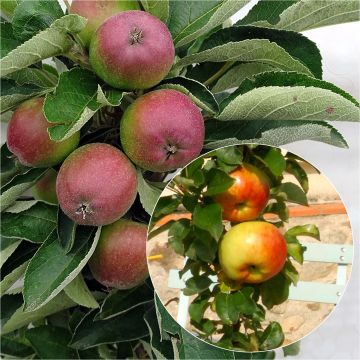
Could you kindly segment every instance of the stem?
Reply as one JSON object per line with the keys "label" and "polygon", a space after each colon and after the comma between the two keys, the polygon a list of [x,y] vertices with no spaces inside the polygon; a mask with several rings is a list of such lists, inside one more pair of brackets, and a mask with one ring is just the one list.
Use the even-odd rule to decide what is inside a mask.
{"label": "stem", "polygon": [[74,62],[79,64],[82,67],[89,70],[93,70],[89,62],[89,58],[87,54],[85,52],[83,47],[77,43],[74,43],[74,44],[70,50],[70,51],[65,54],[64,55]]}
{"label": "stem", "polygon": [[70,6],[71,6],[68,0],[63,0],[64,3],[68,11],[70,10]]}
{"label": "stem", "polygon": [[206,86],[210,85],[223,75],[235,62],[233,61],[229,61],[231,62],[226,62],[218,71],[203,83]]}

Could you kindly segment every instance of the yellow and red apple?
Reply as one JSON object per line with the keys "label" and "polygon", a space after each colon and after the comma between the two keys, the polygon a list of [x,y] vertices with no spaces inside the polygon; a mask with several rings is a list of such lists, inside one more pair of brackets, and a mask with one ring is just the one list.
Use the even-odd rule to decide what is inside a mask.
{"label": "yellow and red apple", "polygon": [[263,221],[250,221],[238,224],[231,228],[224,236],[221,240],[219,246],[219,261],[223,272],[227,278],[244,283],[249,283],[254,284],[263,282],[278,274],[282,269],[285,263],[287,256],[287,249],[286,240],[277,227],[270,223]]}
{"label": "yellow and red apple", "polygon": [[215,197],[215,201],[220,204],[223,210],[223,219],[235,222],[247,221],[256,219],[265,208],[269,199],[269,182],[265,174],[254,166],[249,164],[243,164],[228,174],[235,179],[235,183],[229,188],[225,192],[221,193]]}

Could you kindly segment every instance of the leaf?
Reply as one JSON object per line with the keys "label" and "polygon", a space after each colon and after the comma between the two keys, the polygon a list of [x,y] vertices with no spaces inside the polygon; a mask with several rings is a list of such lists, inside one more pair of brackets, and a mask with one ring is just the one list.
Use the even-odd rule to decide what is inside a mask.
{"label": "leaf", "polygon": [[169,13],[169,1],[167,0],[141,0],[141,3],[144,8],[144,10],[159,18],[162,22],[166,23],[168,19]]}
{"label": "leaf", "polygon": [[190,97],[194,102],[198,106],[204,110],[212,114],[218,113],[219,107],[216,100],[211,92],[201,83],[195,80],[180,76],[176,77],[163,80],[161,84],[156,88],[165,89],[174,89],[179,91]]}
{"label": "leaf", "polygon": [[58,80],[58,76],[44,69],[40,69],[31,67],[29,68],[25,68],[7,75],[7,78],[15,81],[19,86],[23,86],[25,84],[31,84],[47,90],[50,91],[49,87],[52,88],[56,85]]}
{"label": "leaf", "polygon": [[102,106],[113,106],[111,107],[119,106],[123,97],[125,93],[116,89],[105,90],[105,91],[102,89],[100,85],[98,85],[97,95],[96,99],[98,103]]}
{"label": "leaf", "polygon": [[67,52],[74,43],[67,32],[76,33],[80,31],[85,27],[86,19],[74,14],[69,14],[57,20],[47,29],[37,34],[29,40],[8,53],[5,57],[1,58],[0,63],[1,77],[5,76],[13,72],[29,66],[49,57],[56,56]]}
{"label": "leaf", "polygon": [[7,291],[9,289],[16,283],[16,281],[20,279],[25,272],[26,268],[28,264],[28,260],[4,277],[4,278],[0,283],[0,296],[3,296]]}
{"label": "leaf", "polygon": [[192,219],[192,223],[199,228],[207,231],[212,235],[214,239],[218,241],[221,236],[223,231],[222,216],[222,210],[219,204],[213,203],[215,204],[211,204],[201,207],[203,206],[198,205],[195,207]]}
{"label": "leaf", "polygon": [[6,334],[13,331],[21,328],[31,323],[44,318],[50,315],[61,311],[76,305],[73,301],[68,298],[62,291],[60,294],[55,297],[46,304],[37,310],[29,312],[24,312],[21,305],[6,323],[2,329],[2,334]]}
{"label": "leaf", "polygon": [[153,218],[157,219],[165,215],[170,214],[176,211],[181,202],[181,200],[175,195],[169,195],[167,196],[163,196],[159,198],[155,208],[153,212]]}
{"label": "leaf", "polygon": [[241,165],[243,161],[243,148],[235,146],[230,146],[232,147],[226,147],[218,149],[215,151],[215,155],[217,158],[217,160],[228,165]]}
{"label": "leaf", "polygon": [[306,206],[308,206],[307,198],[305,193],[304,192],[298,185],[294,184],[295,183],[286,182],[277,187],[272,189],[271,192],[276,191],[276,195],[279,196],[285,195],[284,196],[285,201],[295,203]]}
{"label": "leaf", "polygon": [[285,236],[291,236],[295,237],[300,236],[307,236],[320,240],[320,234],[319,230],[317,226],[313,224],[307,224],[305,225],[301,225],[295,226],[289,229],[285,234]]}
{"label": "leaf", "polygon": [[190,221],[186,219],[178,219],[180,220],[173,222],[169,228],[168,235],[168,242],[171,247],[177,254],[184,255],[185,251],[185,247],[184,240],[186,239],[190,232]]}
{"label": "leaf", "polygon": [[195,23],[190,25],[180,34],[177,36],[181,40],[175,41],[178,48],[198,38],[202,35],[207,33],[219,25],[221,25],[233,15],[235,14],[250,1],[248,0],[239,0],[235,1],[231,0],[224,0],[216,9],[215,11],[210,11],[211,15],[209,18],[208,14],[204,14],[203,18],[198,19]]}
{"label": "leaf", "polygon": [[301,245],[301,244],[297,239],[296,237],[285,235],[286,240],[287,244],[287,251],[289,256],[290,256],[296,261],[301,264],[303,264],[303,256],[304,252],[306,249],[306,247]]}
{"label": "leaf", "polygon": [[57,19],[63,16],[64,14],[57,0],[39,0],[35,1],[22,1],[15,9],[12,19],[12,24],[16,38],[23,42],[29,39],[40,31],[47,28]]}
{"label": "leaf", "polygon": [[21,0],[2,0],[0,3],[0,7],[1,11],[6,17],[11,18],[14,11],[17,5],[19,4]]}
{"label": "leaf", "polygon": [[282,303],[288,299],[290,282],[281,272],[272,278],[260,284],[260,291],[262,302],[266,307],[267,309],[271,309],[274,305],[278,305]]}
{"label": "leaf", "polygon": [[[16,240],[18,241],[11,242],[6,248],[2,249],[1,250],[0,255],[1,253],[0,266],[1,268],[3,265],[7,260],[15,251],[20,244],[21,242],[21,240]],[[2,243],[4,239],[5,238],[1,238]]]}
{"label": "leaf", "polygon": [[181,327],[180,326],[172,317],[161,302],[155,291],[155,293],[154,293],[156,312],[160,329],[169,333],[173,335],[180,334]]}
{"label": "leaf", "polygon": [[44,106],[44,113],[47,120],[55,125],[48,129],[50,138],[56,141],[62,141],[68,138],[81,129],[86,123],[96,112],[101,106],[96,102],[98,86],[95,74],[87,70],[79,68],[74,68],[69,71],[60,74],[59,81],[54,93],[46,95]]}
{"label": "leaf", "polygon": [[40,168],[32,168],[22,174],[16,176],[9,182],[4,185],[1,189],[1,194],[0,198],[1,202],[1,211],[5,210],[8,207],[15,202],[16,199],[24,192],[28,189],[32,187],[45,173],[48,169]]}
{"label": "leaf", "polygon": [[100,319],[103,320],[112,318],[125,313],[135,308],[153,301],[154,295],[154,290],[146,283],[145,283],[137,287],[127,290],[122,290],[114,289],[105,299],[101,306],[100,312],[95,316],[96,320]]}
{"label": "leaf", "polygon": [[7,357],[24,359],[29,357],[34,354],[34,349],[28,345],[27,341],[21,336],[17,334],[6,335],[1,337],[1,355],[7,355]]}
{"label": "leaf", "polygon": [[289,143],[301,140],[308,140],[319,141],[343,148],[347,148],[347,143],[340,133],[331,125],[323,121],[301,121],[283,120],[279,121],[273,120],[255,120],[247,121],[243,120],[227,122],[212,120],[205,122],[206,132],[204,148],[209,149],[215,149],[222,146],[235,145],[243,143],[258,143],[266,145],[278,146]]}
{"label": "leaf", "polygon": [[145,180],[140,170],[138,168],[137,173],[137,188],[139,193],[140,201],[146,212],[151,215],[160,197],[162,190],[152,185]]}
{"label": "leaf", "polygon": [[270,323],[265,330],[260,339],[260,349],[263,350],[268,350],[276,348],[282,345],[284,341],[285,337],[284,335],[280,324],[276,322],[270,322]]}
{"label": "leaf", "polygon": [[14,49],[22,43],[14,36],[12,25],[10,22],[1,22],[0,25],[0,30],[1,28],[0,35],[0,58],[2,58],[7,55],[10,51]]}
{"label": "leaf", "polygon": [[262,62],[269,65],[274,66],[285,71],[295,71],[312,76],[311,71],[299,61],[295,59],[281,47],[275,43],[265,39],[250,39],[237,42],[231,42],[208,49],[192,55],[189,55],[179,60],[174,66],[174,68],[182,68],[194,63],[211,62],[239,61],[252,62]]}
{"label": "leaf", "polygon": [[189,314],[192,320],[198,323],[200,323],[204,316],[204,313],[207,308],[210,304],[209,299],[211,295],[209,294],[211,293],[203,293],[199,295],[191,302],[191,303],[189,307]]}
{"label": "leaf", "polygon": [[192,250],[195,252],[197,258],[202,261],[207,262],[213,262],[216,256],[217,250],[217,242],[207,231],[196,228],[194,230],[195,238],[192,242],[188,251],[188,252]]}
{"label": "leaf", "polygon": [[75,330],[70,346],[76,349],[82,350],[102,344],[107,344],[121,342],[127,342],[145,337],[148,333],[147,327],[143,319],[143,314],[149,307],[149,305],[143,305],[121,315],[119,315],[110,319],[94,321],[97,310],[90,311],[79,323]]}
{"label": "leaf", "polygon": [[282,348],[284,356],[295,356],[299,354],[300,352],[300,341],[298,341],[286,346],[285,346]]}
{"label": "leaf", "polygon": [[212,280],[207,276],[209,275],[203,274],[205,275],[195,276],[191,278],[186,281],[186,286],[183,290],[183,294],[187,296],[188,296],[200,293],[208,289],[211,284],[212,284]]}
{"label": "leaf", "polygon": [[273,66],[267,64],[254,62],[250,62],[248,63],[241,63],[232,67],[221,77],[219,79],[216,83],[212,88],[212,92],[219,93],[226,90],[238,87],[246,78],[253,79],[254,75],[268,71],[274,70]]}
{"label": "leaf", "polygon": [[253,26],[239,26],[237,27],[231,27],[220,30],[208,37],[203,43],[199,51],[203,51],[209,49],[231,42],[233,43],[253,39],[266,39],[274,43],[275,43],[288,53],[291,57],[299,61],[309,69],[316,78],[322,78],[322,60],[320,52],[315,43],[303,35],[295,32],[283,30],[264,28]]}
{"label": "leaf", "polygon": [[50,235],[57,225],[56,216],[58,207],[39,201],[29,208],[19,212],[12,211],[15,207],[13,206],[9,208],[2,214],[1,231],[2,235],[38,243],[44,242]]}
{"label": "leaf", "polygon": [[208,181],[207,182],[207,188],[204,194],[206,196],[213,196],[223,192],[230,188],[235,182],[235,179],[230,176],[225,172],[219,169],[214,168],[209,170],[209,171],[206,175]]}
{"label": "leaf", "polygon": [[56,230],[52,234],[42,245],[31,260],[26,271],[24,283],[24,307],[25,311],[33,311],[44,305],[54,297],[78,275],[89,259],[94,251],[100,235],[101,227],[97,229],[95,236],[93,228],[89,227],[78,227],[75,244],[70,252],[66,253],[59,243]]}
{"label": "leaf", "polygon": [[69,298],[78,304],[85,307],[92,308],[98,308],[99,305],[92,293],[91,293],[80,272],[64,289],[64,291]]}
{"label": "leaf", "polygon": [[15,80],[7,79],[1,79],[0,103],[1,111],[2,112],[8,111],[24,101],[35,96],[39,96],[45,94],[52,89],[45,89],[33,84],[26,84],[19,86]]}
{"label": "leaf", "polygon": [[78,358],[75,348],[74,350],[67,346],[71,338],[71,334],[70,331],[64,328],[47,325],[36,327],[27,330],[25,334],[26,337],[30,342],[36,351],[37,355],[42,359],[73,359]]}
{"label": "leaf", "polygon": [[354,121],[359,121],[359,109],[353,103],[341,96],[329,90],[312,87],[297,86],[291,87],[268,86],[255,89],[237,97],[231,101],[219,115],[218,119],[222,121],[237,120],[311,120]]}
{"label": "leaf", "polygon": [[355,0],[344,1],[330,0],[308,1],[304,0],[300,0],[283,11],[280,16],[280,20],[275,26],[282,29],[287,29],[299,32],[319,27],[354,21],[359,21],[359,2]]}
{"label": "leaf", "polygon": [[68,253],[72,248],[74,244],[77,225],[76,223],[66,216],[62,210],[59,205],[57,213],[57,233],[60,244],[66,253]]}
{"label": "leaf", "polygon": [[296,286],[298,282],[299,278],[299,274],[295,267],[294,267],[289,259],[285,262],[285,264],[282,270],[282,274],[290,281]]}
{"label": "leaf", "polygon": [[281,176],[285,169],[286,163],[285,159],[281,153],[282,152],[278,149],[274,148],[269,148],[265,155],[262,158],[263,161],[270,170],[274,176]]}
{"label": "leaf", "polygon": [[2,302],[1,303],[1,310],[0,308],[1,314],[1,327],[10,319],[15,312],[18,307],[22,304],[22,298],[21,294],[17,294],[15,295],[6,295],[1,298]]}
{"label": "leaf", "polygon": [[309,189],[309,185],[307,173],[305,171],[297,161],[293,159],[286,159],[286,172],[292,174],[297,180],[301,186],[305,193],[307,193]]}

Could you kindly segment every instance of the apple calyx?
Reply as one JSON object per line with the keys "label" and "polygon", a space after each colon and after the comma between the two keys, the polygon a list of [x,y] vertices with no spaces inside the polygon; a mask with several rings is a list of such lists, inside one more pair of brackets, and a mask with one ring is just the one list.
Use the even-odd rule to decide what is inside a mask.
{"label": "apple calyx", "polygon": [[93,213],[93,211],[91,209],[90,204],[86,203],[82,203],[77,209],[75,212],[78,215],[82,214],[82,219],[85,220],[87,215]]}
{"label": "apple calyx", "polygon": [[130,31],[129,36],[129,41],[130,45],[141,44],[144,36],[143,35],[143,31],[140,29],[136,27],[135,27]]}
{"label": "apple calyx", "polygon": [[178,147],[175,145],[167,144],[169,145],[166,145],[164,149],[166,150],[166,160],[167,160],[178,151]]}

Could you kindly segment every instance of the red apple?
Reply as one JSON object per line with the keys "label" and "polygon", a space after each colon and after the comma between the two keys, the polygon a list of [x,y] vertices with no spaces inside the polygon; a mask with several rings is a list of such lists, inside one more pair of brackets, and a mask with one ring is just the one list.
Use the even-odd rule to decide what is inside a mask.
{"label": "red apple", "polygon": [[238,281],[242,283],[261,283],[271,278],[280,272],[284,265],[287,257],[287,249],[286,240],[277,227],[270,223],[261,221],[250,221],[238,224],[231,228],[222,238],[219,245],[219,262],[224,273],[229,279]]}
{"label": "red apple", "polygon": [[112,223],[120,218],[129,210],[135,199],[137,192],[137,177],[136,170],[126,156],[118,149],[110,145],[103,143],[92,143],[81,147],[74,151],[64,162],[59,171],[56,184],[56,190],[58,199],[61,208],[66,215],[78,224],[99,226]]}
{"label": "red apple", "polygon": [[170,171],[184,166],[199,155],[203,145],[205,129],[202,114],[189,97],[176,90],[164,89],[150,92],[140,97],[127,108],[121,120],[120,131],[122,145],[125,152],[133,162],[145,169],[157,172]]}
{"label": "red apple", "polygon": [[33,195],[35,199],[42,200],[54,204],[58,204],[58,201],[56,193],[56,186],[57,172],[51,168],[46,173],[32,188]]}
{"label": "red apple", "polygon": [[244,164],[228,174],[235,179],[235,183],[224,192],[216,196],[215,197],[215,201],[220,204],[223,210],[223,219],[236,222],[246,221],[256,219],[261,213],[267,205],[269,198],[269,183],[266,175],[254,166],[249,164]]}
{"label": "red apple", "polygon": [[173,63],[175,51],[171,35],[165,24],[161,22],[158,18],[144,11],[132,10],[119,13],[107,19],[97,30],[91,41],[89,55],[90,62],[94,70],[98,76],[111,86],[125,90],[146,89],[158,84],[168,73]]}
{"label": "red apple", "polygon": [[146,253],[147,225],[123,219],[120,219],[114,223],[103,227],[97,247],[89,262],[90,269],[95,279],[105,286],[121,289],[128,289],[136,286],[143,282],[148,276]]}
{"label": "red apple", "polygon": [[63,161],[77,146],[79,142],[79,131],[69,138],[60,142],[56,142],[50,139],[47,131],[49,127],[54,126],[48,122],[43,114],[43,108],[44,98],[34,98],[23,103],[16,109],[12,116],[8,125],[7,138],[7,145],[9,149],[19,160],[23,165],[35,167],[49,167],[57,164]]}
{"label": "red apple", "polygon": [[70,7],[70,12],[85,17],[88,21],[84,29],[78,34],[84,45],[87,47],[89,46],[91,39],[95,32],[102,23],[109,17],[119,12],[129,10],[135,10],[140,9],[139,2],[132,0],[73,0]]}

